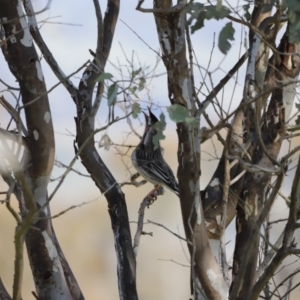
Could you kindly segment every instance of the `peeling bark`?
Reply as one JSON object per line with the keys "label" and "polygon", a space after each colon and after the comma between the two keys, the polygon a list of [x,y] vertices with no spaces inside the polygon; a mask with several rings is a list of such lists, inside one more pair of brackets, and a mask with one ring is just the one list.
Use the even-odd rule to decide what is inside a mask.
{"label": "peeling bark", "polygon": [[[261,133],[257,132],[258,136],[256,142],[252,163],[266,168],[271,167],[275,164],[284,171],[284,166],[276,162],[281,146],[286,127],[286,122],[290,117],[290,113],[294,102],[296,84],[299,73],[300,65],[300,61],[298,56],[300,51],[299,44],[290,44],[288,41],[288,28],[278,48],[280,54],[280,60],[274,65],[270,67],[276,70],[275,75],[275,79],[276,85],[272,94],[270,102],[264,120]],[[237,225],[236,246],[234,255],[233,274],[237,280],[233,280],[233,292],[232,299],[237,292],[237,299],[246,299],[254,284],[260,237],[259,227],[256,221],[260,215],[266,196],[268,184],[271,178],[271,174],[264,172],[257,172],[253,173],[248,173],[245,181],[243,193],[241,197],[241,204],[237,208]],[[256,236],[250,242],[255,245],[249,254],[249,238],[252,234]],[[247,257],[248,263],[245,268],[247,271],[240,269],[242,263],[245,259],[245,252]],[[261,139],[262,143],[258,143],[259,139]],[[242,276],[243,281],[239,280]]]}
{"label": "peeling bark", "polygon": [[[162,58],[168,73],[168,79],[169,99],[172,104],[179,104],[184,106],[189,110],[190,116],[198,118],[198,127],[195,128],[191,125],[184,123],[177,124],[177,130],[179,142],[178,147],[178,176],[180,191],[180,199],[183,222],[187,239],[189,241],[188,246],[192,260],[192,279],[196,282],[196,276],[198,277],[205,293],[209,299],[226,299],[228,291],[227,286],[212,253],[208,240],[204,219],[200,196],[199,178],[200,174],[200,134],[199,136],[200,120],[197,111],[196,102],[193,96],[191,78],[186,57],[185,11],[174,9],[173,13],[154,13],[158,36],[162,51]],[[172,10],[172,1],[154,1],[154,10],[159,9],[168,11]],[[186,1],[179,3],[185,5]]]}
{"label": "peeling bark", "polygon": [[[250,30],[249,37],[250,42],[249,57],[245,82],[244,95],[240,105],[245,107],[237,110],[232,122],[232,133],[231,140],[228,147],[228,151],[231,156],[242,157],[247,161],[246,152],[251,156],[253,151],[251,146],[252,134],[255,130],[253,121],[255,115],[254,104],[244,105],[245,101],[250,101],[255,98],[258,91],[254,83],[254,78],[260,78],[255,82],[260,86],[267,68],[268,52],[264,43],[263,43]],[[224,164],[225,160],[224,156],[225,150],[224,151],[217,168],[210,182],[204,191],[205,197],[203,201],[203,205],[206,219],[208,223],[207,227],[211,238],[219,239],[219,223],[216,218],[220,217],[222,210],[222,203],[221,199],[223,194],[224,176]],[[242,189],[244,184],[244,180],[245,176],[243,175],[235,183],[230,186],[229,193],[229,198],[227,202],[227,209],[226,226],[230,224],[236,214],[236,207]],[[271,14],[271,7],[266,8],[265,4],[262,4],[258,1],[252,13],[252,24],[257,27]],[[244,169],[237,162],[230,167],[230,179],[232,180],[241,175]],[[234,159],[230,159],[229,162],[234,164]]]}
{"label": "peeling bark", "polygon": [[[110,0],[107,4],[107,8],[103,21],[100,6],[97,0],[94,0],[94,4],[98,26],[98,30],[97,49],[94,55],[95,59],[87,67],[84,72],[78,88],[75,87],[71,81],[67,79],[65,75],[59,67],[55,59],[45,43],[39,32],[36,21],[32,19],[30,25],[31,32],[44,57],[54,73],[63,84],[70,94],[77,108],[77,116],[75,119],[77,131],[76,142],[81,160],[97,186],[102,193],[104,193],[107,200],[115,241],[115,245],[117,257],[118,282],[120,299],[138,299],[136,288],[136,263],[133,251],[127,209],[124,195],[113,176],[97,152],[94,139],[95,129],[94,131],[95,116],[100,104],[104,86],[103,83],[98,83],[96,98],[93,103],[93,94],[96,83],[96,78],[103,73],[107,59],[109,55],[119,11],[119,0]],[[32,6],[27,5],[27,14],[32,15]]]}
{"label": "peeling bark", "polygon": [[96,78],[103,72],[110,50],[119,11],[119,1],[108,1],[108,5],[103,24],[103,31],[104,33],[103,40],[98,39],[98,43],[96,52],[99,56],[99,61],[94,60],[93,64],[89,65],[83,74],[78,91],[80,96],[75,99],[77,110],[77,117],[75,118],[77,130],[77,134],[76,141],[79,149],[83,149],[80,155],[83,164],[95,182],[100,191],[105,194],[108,204],[109,212],[113,229],[118,263],[117,266],[120,299],[138,299],[136,288],[136,263],[133,251],[131,235],[127,210],[124,194],[117,183],[115,179],[99,155],[95,147],[94,134],[94,119],[95,115],[92,112],[93,103],[92,102],[93,93]]}
{"label": "peeling bark", "polygon": [[[22,256],[23,240],[25,239],[36,288],[39,299],[83,299],[79,288],[72,273],[73,282],[67,282],[57,248],[58,244],[54,237],[55,236],[50,219],[50,211],[47,203],[47,188],[54,161],[55,150],[53,126],[47,92],[41,67],[25,15],[22,2],[16,0],[10,1],[0,0],[0,16],[6,40],[2,44],[2,51],[12,73],[16,78],[19,84],[24,108],[27,128],[26,144],[29,152],[29,160],[24,171],[14,172],[22,191],[24,202],[16,194],[19,199],[22,221],[16,230],[16,243],[20,249],[16,249],[16,263],[13,299],[21,299],[22,265]],[[34,221],[33,216],[46,217],[44,221]],[[78,289],[76,293],[72,293],[74,289]]]}

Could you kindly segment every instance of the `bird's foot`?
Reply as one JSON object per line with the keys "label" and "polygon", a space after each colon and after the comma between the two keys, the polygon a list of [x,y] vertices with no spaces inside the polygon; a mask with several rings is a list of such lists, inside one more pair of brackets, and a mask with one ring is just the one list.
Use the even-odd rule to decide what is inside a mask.
{"label": "bird's foot", "polygon": [[164,191],[164,188],[161,186],[155,186],[155,187],[152,191],[151,190],[145,198],[148,199],[148,207],[156,200],[159,195],[163,195]]}
{"label": "bird's foot", "polygon": [[148,202],[147,207],[148,209],[149,207],[149,206],[153,204],[155,200],[156,201],[157,200],[157,196],[155,194],[151,193],[150,193],[144,198],[146,198]]}

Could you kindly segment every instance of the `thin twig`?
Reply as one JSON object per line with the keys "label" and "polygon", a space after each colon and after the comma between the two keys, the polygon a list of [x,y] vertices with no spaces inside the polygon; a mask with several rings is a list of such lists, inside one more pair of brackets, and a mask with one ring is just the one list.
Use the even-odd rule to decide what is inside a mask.
{"label": "thin twig", "polygon": [[159,261],[167,261],[172,262],[183,267],[187,267],[189,268],[192,266],[188,265],[185,265],[176,261],[175,261],[172,259],[159,259]]}
{"label": "thin twig", "polygon": [[71,77],[76,74],[80,71],[87,66],[90,61],[91,60],[87,60],[83,65],[73,72],[60,81],[50,88],[47,92],[42,94],[24,105],[19,107],[19,111],[28,106],[32,104],[51,92],[57,87],[61,84],[65,85],[63,84],[66,82],[68,82]]}
{"label": "thin twig", "polygon": [[[136,233],[134,237],[133,250],[135,257],[137,257],[139,244],[140,244],[140,239],[143,232],[144,218],[146,206],[147,207],[155,202],[150,200],[152,199],[150,197],[149,199],[149,194],[150,194],[155,200],[157,196],[162,195],[164,191],[162,187],[158,189],[157,188],[153,189],[156,191],[153,193],[151,193],[151,192],[144,198],[141,204],[139,209],[138,216],[137,228]],[[153,235],[151,234],[150,234],[151,236]]]}
{"label": "thin twig", "polygon": [[84,147],[88,144],[95,134],[107,129],[109,127],[114,123],[124,119],[128,118],[128,115],[125,116],[120,118],[119,118],[110,122],[105,126],[101,128],[96,130],[86,139],[82,145],[78,150],[71,162],[70,161],[69,166],[65,172],[62,176],[59,182],[56,186],[45,205],[40,208],[44,208],[44,206],[49,204],[49,203],[56,193],[64,181],[66,177],[71,170],[76,161],[81,153],[84,149]]}
{"label": "thin twig", "polygon": [[147,220],[148,223],[153,224],[155,225],[163,228],[170,233],[179,239],[184,241],[192,245],[192,243],[187,241],[185,238],[172,231],[165,226],[159,223],[151,221],[152,220]]}
{"label": "thin twig", "polygon": [[138,212],[138,216],[137,229],[134,238],[133,249],[135,257],[137,257],[140,240],[142,234],[144,221],[145,210],[149,205],[149,200],[148,198],[144,198],[140,205],[140,207]]}
{"label": "thin twig", "polygon": [[17,123],[15,124],[20,124],[21,126],[22,131],[25,136],[28,136],[28,132],[19,115],[19,114],[10,104],[2,95],[0,98],[0,103],[8,112],[14,120]]}
{"label": "thin twig", "polygon": [[121,19],[119,20],[131,31],[135,34],[138,38],[139,39],[147,46],[149,47],[149,49],[153,51],[158,56],[161,58],[162,58],[160,54],[160,53],[155,50],[143,39],[142,39],[140,35],[135,31],[125,22]]}
{"label": "thin twig", "polygon": [[9,90],[14,90],[18,91],[21,89],[19,88],[13,87],[4,82],[1,78],[0,81],[0,82],[6,86]]}

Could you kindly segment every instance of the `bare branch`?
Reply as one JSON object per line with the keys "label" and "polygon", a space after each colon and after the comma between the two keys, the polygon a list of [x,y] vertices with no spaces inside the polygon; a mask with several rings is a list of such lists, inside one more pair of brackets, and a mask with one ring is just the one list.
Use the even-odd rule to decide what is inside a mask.
{"label": "bare branch", "polygon": [[289,214],[288,221],[285,227],[283,241],[282,246],[275,255],[254,286],[248,299],[256,299],[261,291],[265,285],[273,275],[275,270],[276,270],[283,260],[286,257],[291,254],[294,247],[293,244],[293,234],[296,227],[297,217],[297,203],[299,203],[300,179],[300,156],[299,158],[296,173],[293,182],[291,197],[291,201]]}
{"label": "bare branch", "polygon": [[40,95],[31,101],[27,103],[22,106],[19,107],[19,111],[30,105],[31,105],[42,98],[43,96],[47,95],[51,92],[61,84],[62,84],[68,80],[88,65],[88,63],[90,63],[89,59],[88,61],[83,64],[83,65],[73,72],[67,76],[66,76],[64,80],[60,81],[53,86],[47,91],[44,94]]}
{"label": "bare branch", "polygon": [[51,195],[49,196],[48,201],[45,205],[49,205],[48,204],[54,196],[60,187],[71,170],[76,161],[80,156],[85,149],[86,151],[85,147],[90,143],[90,141],[94,139],[94,135],[109,128],[112,124],[123,119],[129,118],[128,117],[128,115],[125,116],[112,121],[105,126],[101,128],[96,130],[89,135],[81,146],[76,153],[74,157],[70,163],[69,163],[68,167],[62,176],[59,182],[56,186]]}
{"label": "bare branch", "polygon": [[225,161],[224,164],[224,178],[222,204],[222,211],[220,225],[220,230],[219,234],[221,237],[221,263],[223,275],[224,279],[228,286],[229,287],[230,285],[229,272],[227,264],[226,254],[225,243],[226,221],[227,217],[227,209],[230,185],[230,172],[228,156],[228,152],[230,148],[231,134],[232,132],[230,128],[228,135],[227,141],[225,145],[224,154]]}
{"label": "bare branch", "polygon": [[18,91],[21,89],[14,87],[13,87],[4,82],[1,78],[0,81],[0,82],[6,86],[9,90],[13,90]]}
{"label": "bare branch", "polygon": [[139,39],[147,46],[149,47],[149,49],[153,51],[157,56],[161,58],[161,57],[160,53],[155,50],[143,39],[142,38],[141,36],[137,34],[137,32],[133,30],[130,26],[121,19],[120,20],[128,29],[129,27],[129,30],[133,32],[138,38]]}
{"label": "bare branch", "polygon": [[8,112],[12,117],[16,123],[16,124],[20,124],[22,131],[25,136],[28,136],[28,132],[25,126],[22,121],[19,113],[12,107],[8,101],[7,102],[3,96],[0,96],[0,102],[2,105]]}
{"label": "bare branch", "polygon": [[96,55],[96,59],[101,62],[101,57],[103,46],[104,35],[103,30],[103,24],[101,8],[98,0],[93,0],[96,15],[97,23],[97,46]]}
{"label": "bare branch", "polygon": [[42,53],[45,59],[58,79],[65,87],[69,92],[71,94],[72,98],[76,98],[77,90],[73,84],[67,77],[60,68],[57,62],[50,51],[48,47],[44,41],[39,31],[36,18],[36,14],[34,11],[31,1],[25,1],[24,4],[25,9],[28,16],[28,20],[29,24],[30,32],[32,36]]}
{"label": "bare branch", "polygon": [[159,223],[149,220],[147,220],[148,223],[164,228],[164,229],[179,239],[188,243],[191,245],[192,245],[192,243],[187,241],[185,238],[172,231],[165,226]]}

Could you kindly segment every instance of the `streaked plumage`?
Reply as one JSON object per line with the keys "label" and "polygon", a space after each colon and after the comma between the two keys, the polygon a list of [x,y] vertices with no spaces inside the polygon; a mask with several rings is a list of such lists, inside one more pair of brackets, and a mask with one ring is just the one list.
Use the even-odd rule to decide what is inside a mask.
{"label": "streaked plumage", "polygon": [[146,124],[144,133],[142,138],[139,144],[133,152],[131,158],[133,165],[142,176],[147,180],[155,185],[163,186],[169,189],[179,196],[179,188],[173,172],[165,161],[162,155],[160,146],[156,150],[152,139],[156,132],[153,126],[158,120],[153,113],[149,110],[149,116],[144,113],[146,120]]}

